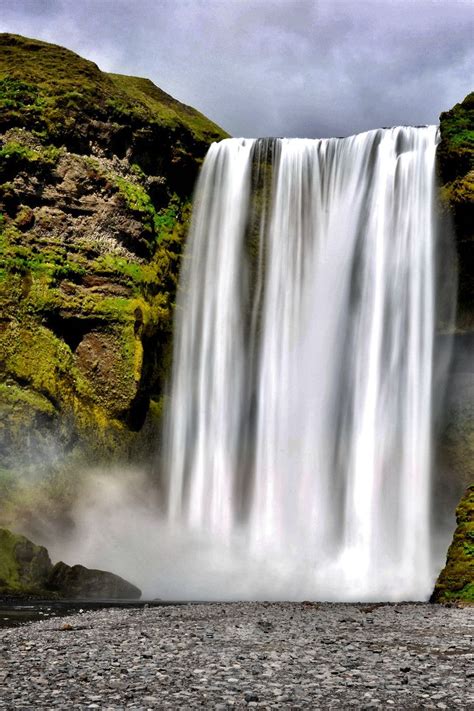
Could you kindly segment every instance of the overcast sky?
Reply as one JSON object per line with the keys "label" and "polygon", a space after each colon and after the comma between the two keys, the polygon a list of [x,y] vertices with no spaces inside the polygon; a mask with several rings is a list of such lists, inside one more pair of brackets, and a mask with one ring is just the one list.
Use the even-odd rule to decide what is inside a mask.
{"label": "overcast sky", "polygon": [[474,88],[474,0],[1,0],[0,29],[61,44],[96,62],[104,70],[148,77],[179,100],[196,107],[235,136],[298,136],[309,137],[342,136],[376,127],[403,124],[437,123],[440,111],[450,108]]}

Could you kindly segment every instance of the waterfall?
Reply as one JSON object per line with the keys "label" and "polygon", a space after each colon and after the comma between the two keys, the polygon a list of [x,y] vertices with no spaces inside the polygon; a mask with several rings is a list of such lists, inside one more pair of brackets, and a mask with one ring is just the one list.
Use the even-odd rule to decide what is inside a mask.
{"label": "waterfall", "polygon": [[238,560],[239,578],[247,577],[248,586],[216,592],[213,579],[216,561],[201,571],[202,596],[351,600],[426,599],[434,577],[430,541],[436,257],[437,234],[434,199],[434,175],[437,127],[379,129],[343,139],[227,139],[210,147],[198,181],[191,233],[184,257],[177,314],[172,382],[166,430],[167,516],[169,527],[220,547],[219,559]]}

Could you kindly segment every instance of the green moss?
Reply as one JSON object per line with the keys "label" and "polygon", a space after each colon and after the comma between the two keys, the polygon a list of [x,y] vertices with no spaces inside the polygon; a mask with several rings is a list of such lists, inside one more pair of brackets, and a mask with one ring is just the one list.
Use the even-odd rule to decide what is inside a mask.
{"label": "green moss", "polygon": [[29,413],[36,412],[49,416],[55,415],[55,411],[54,407],[50,401],[39,393],[34,391],[29,390],[12,383],[0,383],[0,402],[2,408],[7,407],[15,410],[19,410],[22,415],[28,409]]}
{"label": "green moss", "polygon": [[148,122],[155,122],[159,116],[159,122],[168,127],[175,128],[181,125],[185,125],[197,139],[208,140],[215,136],[222,138],[226,136],[225,132],[196,110],[179,102],[156,86],[148,79],[117,74],[108,75],[116,90],[116,96],[107,100],[108,105],[116,112],[118,118],[129,116]]}
{"label": "green moss", "polygon": [[147,231],[154,232],[155,226],[155,221],[157,214],[152,201],[145,189],[137,183],[132,182],[120,176],[116,178],[116,184],[128,207],[131,211],[139,213],[144,217],[143,223]]}
{"label": "green moss", "polygon": [[40,97],[38,87],[32,84],[11,76],[7,75],[0,78],[0,110],[7,117],[10,125],[17,125],[22,123],[26,119],[28,123],[37,124],[40,120],[41,113],[44,109],[44,100]]}
{"label": "green moss", "polygon": [[[167,207],[155,213],[154,225],[157,232],[157,248],[153,257],[149,262],[132,262],[122,257],[110,253],[102,255],[95,260],[90,265],[98,274],[111,277],[123,277],[126,284],[132,287],[134,295],[144,296],[148,300],[160,308],[170,303],[170,299],[174,299],[179,269],[179,262],[186,234],[189,228],[191,213],[191,204],[187,201],[182,201],[174,194]],[[129,311],[124,301],[117,302],[118,312]]]}
{"label": "green moss", "polygon": [[23,234],[19,227],[31,212],[29,208],[21,207],[14,219],[3,216],[0,220],[0,279],[6,279],[9,274],[32,275],[37,278],[52,284],[63,279],[75,280],[85,274],[87,264],[85,258],[80,255],[72,255],[65,246],[58,245],[54,248],[49,245],[46,249],[39,243],[35,242],[31,243],[24,240]]}
{"label": "green moss", "polygon": [[441,191],[441,196],[443,201],[448,203],[454,210],[459,206],[465,203],[471,203],[474,199],[474,170],[464,176],[456,178],[455,180],[442,186]]}
{"label": "green moss", "polygon": [[442,140],[444,144],[442,147],[443,152],[455,154],[460,163],[459,168],[463,170],[467,160],[473,168],[472,163],[474,151],[474,92],[466,97],[463,101],[456,105],[449,111],[441,114],[440,120]]}
{"label": "green moss", "polygon": [[118,275],[126,278],[126,283],[139,285],[147,282],[148,276],[148,265],[145,263],[132,262],[123,257],[109,253],[102,255],[91,263],[91,267],[99,274],[104,275]]}
{"label": "green moss", "polygon": [[158,241],[165,239],[167,235],[171,234],[178,223],[188,222],[189,218],[189,204],[180,200],[180,198],[174,193],[167,206],[156,213],[154,220],[155,229],[158,237]]}
{"label": "green moss", "polygon": [[441,140],[437,152],[440,179],[442,184],[441,191],[442,204],[447,208],[455,227],[459,266],[458,293],[458,312],[457,321],[460,329],[474,322],[474,176],[474,93],[471,93],[460,103],[447,112],[441,114],[440,119]]}
{"label": "green moss", "polygon": [[456,518],[457,524],[452,543],[448,551],[446,566],[441,573],[436,583],[432,599],[436,602],[443,602],[457,600],[474,602],[474,485],[468,488],[456,511]]}
{"label": "green moss", "polygon": [[34,174],[50,170],[55,166],[61,154],[61,150],[51,145],[42,146],[38,144],[34,148],[19,141],[9,141],[0,148],[0,180],[4,181],[2,187],[2,194],[13,187],[10,181],[20,170],[29,170],[27,171]]}
{"label": "green moss", "polygon": [[5,161],[14,161],[18,164],[23,164],[39,162],[53,164],[55,164],[61,153],[60,149],[51,145],[43,147],[39,149],[33,149],[18,142],[14,141],[9,141],[0,150],[0,160]]}
{"label": "green moss", "polygon": [[5,528],[0,528],[0,589],[9,592],[24,592],[38,590],[45,584],[52,566],[49,557],[45,548],[35,545],[25,537],[11,532]]}
{"label": "green moss", "polygon": [[38,101],[38,88],[32,84],[28,84],[23,81],[8,76],[0,79],[0,95],[3,107],[9,109],[20,108],[24,106],[32,106]]}
{"label": "green moss", "polygon": [[116,184],[129,209],[133,212],[141,214],[146,229],[154,234],[157,242],[164,238],[174,227],[180,216],[183,206],[183,201],[175,194],[172,195],[167,206],[157,211],[147,191],[139,184],[119,176],[114,179]]}
{"label": "green moss", "polygon": [[135,163],[131,165],[131,169],[135,176],[141,180],[145,179],[146,175],[142,169],[138,164]]}
{"label": "green moss", "polygon": [[93,63],[62,47],[12,34],[0,34],[0,126],[8,127],[19,125],[56,137],[73,130],[80,116],[152,124],[170,129],[182,128],[189,132],[198,140],[209,140],[222,138],[227,134],[197,111],[175,100],[146,79],[104,73]]}
{"label": "green moss", "polygon": [[[3,210],[0,219],[0,361],[2,365],[0,395],[3,483],[0,513],[16,518],[52,517],[71,504],[78,463],[127,457],[133,448],[144,457],[141,445],[146,427],[147,453],[155,446],[157,409],[161,408],[163,385],[169,373],[173,309],[182,248],[190,217],[189,196],[196,169],[209,141],[223,137],[223,132],[195,110],[180,104],[146,80],[104,74],[93,64],[60,47],[5,34],[0,39],[0,131],[8,129],[0,154],[0,198]],[[15,457],[27,439],[27,429],[36,436],[33,460],[25,445],[21,457]],[[101,222],[103,207],[119,212],[116,225]],[[85,154],[97,145],[108,158],[95,158]],[[52,206],[51,195],[56,192],[58,199]],[[90,215],[93,234],[86,227]]]}
{"label": "green moss", "polygon": [[47,328],[35,324],[28,327],[27,323],[17,324],[13,322],[2,334],[0,342],[0,358],[4,363],[4,371],[18,381],[29,383],[33,389],[55,400],[64,395],[60,387],[60,375],[66,376],[70,373],[73,366],[70,349]]}

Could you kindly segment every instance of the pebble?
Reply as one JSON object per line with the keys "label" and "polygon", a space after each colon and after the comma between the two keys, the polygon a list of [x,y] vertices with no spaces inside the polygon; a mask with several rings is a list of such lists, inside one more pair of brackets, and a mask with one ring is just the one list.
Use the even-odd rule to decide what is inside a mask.
{"label": "pebble", "polygon": [[0,629],[0,709],[144,709],[210,709],[217,711],[232,709],[474,709],[473,661],[474,608],[453,608],[424,604],[386,604],[367,609],[367,605],[318,603],[214,603],[132,609],[102,609],[69,616],[67,625],[53,617],[19,627]]}

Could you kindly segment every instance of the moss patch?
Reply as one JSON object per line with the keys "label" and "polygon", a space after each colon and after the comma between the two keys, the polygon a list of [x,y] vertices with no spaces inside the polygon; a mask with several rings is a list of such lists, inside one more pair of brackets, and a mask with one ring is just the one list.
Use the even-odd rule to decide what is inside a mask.
{"label": "moss patch", "polygon": [[197,170],[210,142],[226,134],[196,110],[181,104],[147,80],[102,73],[96,65],[63,48],[14,35],[0,35],[0,522],[25,521],[33,531],[35,519],[68,521],[66,513],[77,492],[79,471],[90,463],[150,456],[155,450],[164,389],[171,362],[173,312],[181,254],[190,218],[190,197]]}
{"label": "moss patch", "polygon": [[35,545],[25,537],[11,532],[6,529],[0,528],[0,592],[21,592],[38,591],[44,586],[52,569],[52,565],[47,552],[45,548]]}
{"label": "moss patch", "polygon": [[474,168],[473,164],[474,148],[474,92],[467,95],[465,99],[450,110],[441,114],[440,119],[440,124],[442,141],[439,150],[439,154],[442,164],[444,180],[450,181],[461,175],[465,174]]}
{"label": "moss patch", "polygon": [[432,602],[447,602],[455,600],[474,602],[474,485],[468,488],[456,511],[456,520],[457,524],[452,543],[448,551],[447,562],[436,583],[432,598]]}
{"label": "moss patch", "polygon": [[459,265],[459,287],[458,326],[463,329],[468,324],[474,323],[474,171],[474,93],[471,93],[460,103],[447,112],[442,113],[440,117],[441,140],[437,153],[441,186],[442,203],[447,207],[455,227]]}
{"label": "moss patch", "polygon": [[74,129],[81,117],[91,117],[126,123],[152,124],[170,129],[183,128],[197,140],[208,141],[225,137],[225,132],[196,110],[177,101],[157,87],[147,79],[104,73],[92,62],[82,58],[68,49],[41,41],[6,33],[0,35],[0,127],[8,128],[19,124],[56,138]]}

